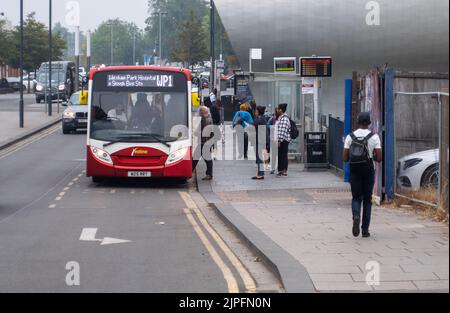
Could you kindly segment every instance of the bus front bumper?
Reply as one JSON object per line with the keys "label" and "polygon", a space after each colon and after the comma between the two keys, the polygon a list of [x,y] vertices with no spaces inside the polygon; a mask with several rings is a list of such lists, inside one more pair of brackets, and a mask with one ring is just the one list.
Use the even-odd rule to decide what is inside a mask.
{"label": "bus front bumper", "polygon": [[94,157],[90,148],[88,146],[87,157],[87,169],[86,173],[87,177],[104,177],[106,178],[111,177],[126,178],[135,177],[130,174],[139,173],[147,173],[151,174],[146,178],[183,178],[190,179],[193,175],[193,164],[192,160],[184,160],[168,165],[140,166],[139,167],[133,166],[119,166],[101,161]]}

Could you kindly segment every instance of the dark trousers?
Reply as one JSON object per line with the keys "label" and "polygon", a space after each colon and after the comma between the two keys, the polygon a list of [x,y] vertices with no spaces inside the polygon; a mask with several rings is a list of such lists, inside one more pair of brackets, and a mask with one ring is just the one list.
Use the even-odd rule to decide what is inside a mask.
{"label": "dark trousers", "polygon": [[362,231],[369,231],[370,224],[371,220],[372,204],[372,197],[374,185],[375,177],[375,172],[373,168],[369,168],[366,172],[352,172],[350,182],[351,182],[352,196],[353,196],[352,205],[353,218],[361,218],[361,206],[363,206],[362,227]]}
{"label": "dark trousers", "polygon": [[262,177],[263,176],[265,175],[265,165],[263,159],[263,151],[262,146],[257,143],[256,146],[256,162],[258,166],[258,176]]}
{"label": "dark trousers", "polygon": [[[208,154],[208,151],[204,151],[204,146],[203,144],[201,145],[202,157],[206,164],[207,168],[206,175],[209,176],[213,177],[213,162],[212,158],[211,149]],[[193,160],[193,171],[197,167],[199,160]]]}
{"label": "dark trousers", "polygon": [[280,146],[278,150],[278,170],[280,173],[285,172],[287,172],[288,168],[288,160],[289,146],[289,142],[284,141],[280,143]]}

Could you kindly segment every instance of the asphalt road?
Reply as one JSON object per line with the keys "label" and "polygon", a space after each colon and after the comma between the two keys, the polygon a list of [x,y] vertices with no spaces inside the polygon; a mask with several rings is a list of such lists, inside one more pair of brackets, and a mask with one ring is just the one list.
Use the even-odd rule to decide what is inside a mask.
{"label": "asphalt road", "polygon": [[[85,134],[64,136],[58,127],[54,132],[43,138],[38,138],[19,150],[0,153],[0,292],[191,292],[195,293],[245,291],[245,280],[231,263],[202,223],[202,217],[193,213],[189,192],[193,192],[189,185],[178,185],[173,182],[134,182],[112,181],[103,186],[95,184],[85,177]],[[128,241],[108,245],[108,237]],[[76,270],[79,264],[79,286],[76,281]]]}

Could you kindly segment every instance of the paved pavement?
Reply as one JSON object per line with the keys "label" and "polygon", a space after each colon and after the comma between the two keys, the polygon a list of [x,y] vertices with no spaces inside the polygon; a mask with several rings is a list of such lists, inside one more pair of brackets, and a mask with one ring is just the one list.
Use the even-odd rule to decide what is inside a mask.
{"label": "paved pavement", "polygon": [[58,113],[58,107],[57,103],[53,103],[53,116],[49,117],[46,113],[46,108],[44,104],[36,104],[35,99],[33,94],[24,94],[24,128],[19,128],[19,96],[18,92],[13,94],[0,95],[0,148],[23,137],[32,134],[41,129],[58,122],[61,118],[64,107],[60,106],[60,113]]}
{"label": "paved pavement", "polygon": [[[225,218],[229,223],[239,225],[237,231],[267,257],[269,262],[275,260],[279,262],[277,270],[282,270],[281,278],[290,279],[293,261],[289,263],[290,268],[285,268],[281,256],[286,254],[296,260],[300,271],[305,268],[317,291],[323,292],[338,291],[356,291],[360,292],[381,291],[426,291],[449,291],[449,243],[448,226],[421,218],[411,213],[390,208],[374,207],[371,239],[354,238],[351,234],[351,196],[348,185],[331,172],[306,172],[301,165],[292,165],[288,178],[282,179],[268,175],[265,181],[253,182],[250,178],[256,174],[256,165],[251,161],[216,161],[214,165],[214,180],[211,184],[199,183],[200,190]],[[202,174],[206,166],[201,162],[197,171]],[[371,273],[379,267],[379,277]],[[299,285],[306,283],[299,281]]]}

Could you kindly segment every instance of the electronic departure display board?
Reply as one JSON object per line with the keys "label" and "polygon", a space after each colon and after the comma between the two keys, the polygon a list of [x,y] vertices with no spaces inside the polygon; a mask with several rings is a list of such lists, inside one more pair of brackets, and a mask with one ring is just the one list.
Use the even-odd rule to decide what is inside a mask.
{"label": "electronic departure display board", "polygon": [[297,72],[297,65],[296,58],[294,57],[287,57],[285,58],[274,58],[274,71],[275,73],[296,74]]}
{"label": "electronic departure display board", "polygon": [[332,77],[332,57],[310,57],[308,58],[300,58],[300,73],[302,77]]}

